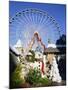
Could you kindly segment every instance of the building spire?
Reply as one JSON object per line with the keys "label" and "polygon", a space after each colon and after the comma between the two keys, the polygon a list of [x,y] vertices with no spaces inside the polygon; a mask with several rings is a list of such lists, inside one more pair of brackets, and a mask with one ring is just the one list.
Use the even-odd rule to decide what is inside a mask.
{"label": "building spire", "polygon": [[22,43],[20,39],[19,39],[15,45],[13,46],[16,47],[22,47]]}

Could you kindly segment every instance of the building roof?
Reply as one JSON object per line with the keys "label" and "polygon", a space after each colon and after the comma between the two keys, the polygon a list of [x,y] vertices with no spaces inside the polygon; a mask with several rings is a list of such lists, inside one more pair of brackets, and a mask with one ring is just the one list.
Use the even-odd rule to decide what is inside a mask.
{"label": "building roof", "polygon": [[66,45],[58,45],[50,43],[50,45],[49,43],[46,49],[45,48],[45,53],[66,53]]}
{"label": "building roof", "polygon": [[59,53],[60,51],[56,48],[48,47],[50,48],[47,48],[45,49],[45,53]]}
{"label": "building roof", "polygon": [[17,56],[21,55],[20,54],[14,47],[10,46],[9,50],[10,48],[10,52],[11,52]]}
{"label": "building roof", "polygon": [[63,47],[64,49],[66,46],[67,45],[63,45],[59,44],[61,45],[57,45],[55,44],[49,43],[47,47],[47,48],[51,47],[54,48],[58,48],[56,47],[61,48]]}
{"label": "building roof", "polygon": [[51,43],[49,44],[48,44],[47,48],[52,47],[52,48],[56,48],[56,45]]}

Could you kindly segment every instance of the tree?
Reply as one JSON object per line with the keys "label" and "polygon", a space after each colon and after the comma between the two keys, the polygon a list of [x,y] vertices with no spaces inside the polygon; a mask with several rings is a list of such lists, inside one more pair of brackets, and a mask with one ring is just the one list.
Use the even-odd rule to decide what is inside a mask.
{"label": "tree", "polygon": [[66,50],[66,47],[58,47],[58,45],[66,45],[66,35],[62,34],[64,35],[60,36],[60,37],[56,42],[57,48],[58,48],[60,52],[64,52],[65,54]]}
{"label": "tree", "polygon": [[66,45],[66,35],[62,34],[64,35],[60,36],[60,38],[56,41],[56,45]]}
{"label": "tree", "polygon": [[[65,47],[56,47],[59,49],[60,53],[62,53],[64,56],[60,58],[59,63],[58,61],[58,66],[60,74],[63,80],[66,80],[66,46]],[[56,45],[58,46],[59,45],[66,45],[66,39],[66,35],[62,34],[64,35],[60,36],[60,38],[56,41]]]}

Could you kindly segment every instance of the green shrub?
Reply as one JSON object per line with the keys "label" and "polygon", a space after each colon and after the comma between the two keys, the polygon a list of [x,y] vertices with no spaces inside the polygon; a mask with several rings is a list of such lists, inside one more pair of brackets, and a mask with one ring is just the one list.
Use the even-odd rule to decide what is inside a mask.
{"label": "green shrub", "polygon": [[41,74],[39,70],[35,68],[36,69],[30,69],[28,75],[27,76],[27,80],[25,80],[31,84],[31,85],[35,85],[39,82],[39,78],[41,78]]}
{"label": "green shrub", "polygon": [[12,84],[12,87],[18,87],[25,82],[24,78],[21,77],[21,70],[22,68],[20,63],[12,74],[11,80]]}
{"label": "green shrub", "polygon": [[27,80],[26,81],[32,85],[35,86],[47,86],[51,85],[51,80],[50,80],[47,78],[46,77],[44,78],[41,77],[41,74],[39,70],[35,68],[36,69],[30,69],[28,75],[27,76]]}
{"label": "green shrub", "polygon": [[39,81],[40,82],[42,86],[47,86],[51,85],[52,81],[45,77],[46,78],[40,78]]}

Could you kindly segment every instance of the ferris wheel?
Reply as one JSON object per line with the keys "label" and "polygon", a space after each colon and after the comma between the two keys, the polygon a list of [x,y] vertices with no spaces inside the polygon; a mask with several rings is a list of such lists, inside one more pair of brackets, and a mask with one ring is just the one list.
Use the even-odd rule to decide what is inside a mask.
{"label": "ferris wheel", "polygon": [[16,43],[17,39],[21,39],[24,45],[24,43],[27,43],[27,46],[29,42],[32,37],[33,34],[35,34],[33,33],[37,31],[41,37],[42,39],[45,43],[48,42],[48,38],[49,39],[54,43],[55,43],[57,39],[61,36],[61,28],[57,21],[56,21],[54,17],[53,17],[45,11],[37,9],[31,8],[27,9],[24,9],[23,11],[16,13],[16,15],[10,18],[9,21],[9,32],[10,44],[12,44],[13,45],[15,41]]}

